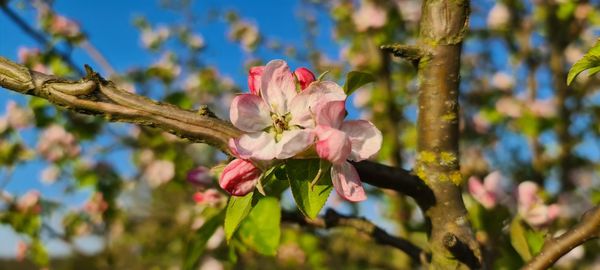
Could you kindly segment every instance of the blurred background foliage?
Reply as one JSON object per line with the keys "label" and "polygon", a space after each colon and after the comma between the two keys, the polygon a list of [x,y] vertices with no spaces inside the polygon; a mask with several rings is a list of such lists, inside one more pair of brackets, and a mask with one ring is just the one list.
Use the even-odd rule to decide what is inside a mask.
{"label": "blurred background foliage", "polygon": [[[27,98],[16,102],[3,90],[0,101],[7,107],[0,121],[0,221],[18,241],[1,241],[6,250],[15,250],[0,260],[1,269],[32,269],[42,267],[61,269],[179,269],[184,265],[205,269],[409,269],[417,265],[400,251],[374,243],[373,239],[351,228],[318,229],[282,222],[280,240],[275,257],[263,255],[240,234],[227,244],[220,224],[227,198],[216,183],[218,171],[210,169],[228,158],[209,146],[186,142],[162,131],[122,124],[109,124],[102,119],[78,115],[52,106],[39,98]],[[476,0],[471,3],[470,31],[463,45],[460,100],[461,170],[465,179],[464,199],[486,258],[486,266],[495,269],[515,269],[539,250],[545,234],[555,234],[575,223],[585,210],[600,202],[600,90],[598,76],[580,76],[568,87],[565,81],[568,70],[597,40],[600,23],[599,1],[544,0],[524,1],[496,1]],[[81,75],[81,61],[88,61],[122,88],[186,108],[208,108],[225,119],[233,95],[248,90],[244,77],[249,67],[263,64],[273,58],[282,58],[297,66],[306,66],[318,74],[328,71],[327,78],[340,82],[348,71],[359,70],[374,74],[376,81],[352,94],[350,117],[372,120],[385,136],[378,162],[410,169],[415,161],[417,80],[413,64],[382,53],[378,46],[393,43],[415,44],[417,38],[421,0],[300,0],[284,4],[260,4],[267,14],[282,8],[295,10],[289,22],[249,17],[246,9],[253,4],[214,3],[210,9],[198,8],[199,3],[189,0],[161,0],[156,3],[162,11],[177,15],[177,20],[152,19],[130,7],[130,23],[138,30],[138,49],[155,61],[145,64],[111,64],[111,50],[100,52],[90,39],[120,40],[107,29],[86,29],[77,22],[77,11],[69,18],[57,6],[69,5],[67,1],[1,0],[3,22],[0,31],[12,27],[35,40],[34,46],[11,47],[9,56],[35,70],[73,78]],[[426,225],[413,200],[391,192],[369,189],[369,201],[361,205],[351,205],[332,194],[327,205],[347,214],[366,216],[393,235],[404,237],[426,249]],[[599,242],[591,242],[570,253],[557,264],[558,269],[595,269],[600,267]],[[219,47],[231,49],[233,44],[243,60],[227,64],[234,67],[235,79],[220,71],[215,62],[232,60],[224,57],[205,62]],[[289,24],[300,26],[293,40],[268,34],[269,28]],[[519,195],[522,181],[533,187],[533,203],[527,204]],[[281,197],[283,208],[294,212],[293,201],[287,191]],[[22,177],[44,184],[37,188],[18,183]],[[226,36],[226,44],[211,44],[217,34]],[[88,2],[90,10],[104,3]],[[0,42],[11,37],[2,33]],[[205,30],[212,24],[217,30]]]}

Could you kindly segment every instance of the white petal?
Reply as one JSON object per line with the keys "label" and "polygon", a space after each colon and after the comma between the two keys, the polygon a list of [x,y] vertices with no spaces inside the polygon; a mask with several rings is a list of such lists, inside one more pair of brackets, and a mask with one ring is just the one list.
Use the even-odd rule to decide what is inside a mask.
{"label": "white petal", "polygon": [[243,94],[235,97],[232,102],[230,112],[230,118],[234,126],[246,132],[256,132],[261,131],[272,123],[270,115],[270,110],[268,106],[259,96],[251,94]]}
{"label": "white petal", "polygon": [[276,157],[276,145],[274,137],[270,134],[265,132],[255,132],[257,133],[244,134],[239,138],[234,141],[235,146],[235,150],[240,158],[247,159],[251,158],[261,160],[270,160]]}
{"label": "white petal", "polygon": [[334,82],[326,81],[321,82],[313,82],[304,90],[293,99],[290,104],[290,110],[292,117],[289,125],[296,125],[307,128],[315,127],[315,114],[317,110],[317,107],[331,101],[342,101],[346,99],[346,95],[341,87]]}
{"label": "white petal", "polygon": [[336,129],[340,128],[341,124],[342,124],[345,117],[345,101],[331,101],[326,103],[322,106],[318,106],[316,113],[316,121],[317,125],[322,125],[329,126]]}
{"label": "white petal", "polygon": [[311,130],[305,129],[301,130],[289,130],[283,132],[281,140],[277,144],[277,159],[286,159],[292,157],[308,148],[314,141],[314,135]]}
{"label": "white petal", "polygon": [[352,121],[347,121],[342,124],[341,130],[345,132],[350,138],[352,145],[352,152],[350,156],[350,160],[359,161],[367,159],[373,156],[380,150],[382,142],[382,134],[371,122],[364,120],[356,120]]}
{"label": "white petal", "polygon": [[288,104],[297,94],[295,86],[295,80],[286,62],[281,60],[273,60],[267,64],[261,78],[261,87],[260,91],[263,99],[270,106],[272,111],[282,115],[288,112]]}
{"label": "white petal", "polygon": [[356,202],[366,200],[367,197],[357,172],[353,165],[347,162],[345,162],[339,165],[333,165],[331,169],[331,173],[332,181],[334,187],[337,193],[343,198],[349,201]]}

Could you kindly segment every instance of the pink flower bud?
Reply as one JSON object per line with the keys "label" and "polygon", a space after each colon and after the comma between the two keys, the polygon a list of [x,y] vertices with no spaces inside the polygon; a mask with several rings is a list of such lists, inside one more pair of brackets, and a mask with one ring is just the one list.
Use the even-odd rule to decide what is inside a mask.
{"label": "pink flower bud", "polygon": [[232,195],[237,196],[244,196],[253,190],[259,178],[261,171],[250,162],[242,159],[235,159],[228,164],[224,169],[219,180],[220,187]]}
{"label": "pink flower bud", "polygon": [[19,241],[17,244],[16,255],[16,260],[20,262],[24,260],[27,254],[28,249],[28,245],[24,242],[23,241]]}
{"label": "pink flower bud", "polygon": [[196,168],[189,171],[186,178],[187,181],[192,184],[202,188],[206,188],[212,184],[212,179],[209,168],[202,166]]}
{"label": "pink flower bud", "polygon": [[294,74],[300,84],[302,90],[306,89],[310,84],[311,83],[316,79],[314,74],[308,69],[303,67],[302,67],[295,69]]}
{"label": "pink flower bud", "polygon": [[250,68],[248,79],[248,85],[251,93],[255,95],[259,95],[260,91],[261,79],[265,66],[257,66]]}
{"label": "pink flower bud", "polygon": [[214,189],[209,189],[203,192],[198,192],[194,193],[193,198],[194,201],[199,204],[206,204],[213,205],[219,202],[223,199],[223,195],[221,193]]}

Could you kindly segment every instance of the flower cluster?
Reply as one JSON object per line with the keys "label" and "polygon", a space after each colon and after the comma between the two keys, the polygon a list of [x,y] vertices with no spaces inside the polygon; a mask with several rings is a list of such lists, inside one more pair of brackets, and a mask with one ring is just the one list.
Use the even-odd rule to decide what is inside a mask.
{"label": "flower cluster", "polygon": [[238,95],[233,99],[230,110],[230,119],[234,126],[247,133],[230,141],[230,150],[237,158],[227,165],[220,178],[220,186],[234,196],[242,196],[252,191],[257,183],[263,169],[281,160],[293,158],[302,153],[316,153],[318,157],[331,163],[331,174],[333,185],[340,196],[350,201],[361,201],[367,198],[355,168],[347,160],[360,161],[369,158],[378,152],[381,146],[382,138],[380,131],[371,123],[363,120],[345,121],[345,101],[347,96],[338,84],[328,81],[316,81],[313,73],[305,68],[299,68],[292,72],[285,61],[275,59],[265,66],[251,68],[248,80],[250,93]]}
{"label": "flower cluster", "polygon": [[76,140],[75,136],[67,131],[62,127],[58,125],[51,125],[41,134],[37,148],[37,150],[42,157],[51,162],[56,162],[68,158],[73,158],[79,155],[81,149]]}

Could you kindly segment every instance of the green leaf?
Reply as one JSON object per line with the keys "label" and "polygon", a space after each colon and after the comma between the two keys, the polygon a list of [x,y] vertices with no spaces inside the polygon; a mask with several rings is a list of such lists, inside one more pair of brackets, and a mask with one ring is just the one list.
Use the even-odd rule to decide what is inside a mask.
{"label": "green leaf", "polygon": [[513,247],[522,258],[525,261],[529,261],[532,257],[532,256],[527,239],[526,234],[526,229],[520,217],[515,217],[511,223],[510,228],[510,240]]}
{"label": "green leaf", "polygon": [[532,230],[527,230],[526,233],[526,237],[528,245],[533,255],[538,254],[541,250],[545,241],[545,237],[544,233]]}
{"label": "green leaf", "polygon": [[[327,200],[332,190],[331,178],[329,170],[329,166],[321,166],[321,161],[318,159],[313,159],[309,160],[289,160],[286,165],[287,174],[293,196],[299,209],[302,213],[310,218],[315,218],[323,207]],[[321,174],[319,178],[311,188],[311,184],[315,179],[319,171],[321,169]]]}
{"label": "green leaf", "polygon": [[347,74],[347,77],[346,82],[344,86],[344,90],[347,95],[350,95],[356,90],[362,86],[371,82],[375,81],[375,80],[374,76],[368,73],[357,71],[352,71]]}
{"label": "green leaf", "polygon": [[224,216],[225,216],[223,210],[221,212],[207,220],[201,228],[199,228],[188,242],[185,251],[184,256],[183,269],[197,269],[205,249],[207,243],[210,238],[220,226],[223,222]]}
{"label": "green leaf", "polygon": [[575,78],[583,71],[588,70],[588,76],[592,76],[596,73],[600,72],[600,42],[597,42],[590,50],[590,51],[583,56],[583,58],[578,61],[573,65],[568,74],[567,79],[567,84],[570,85]]}
{"label": "green leaf", "polygon": [[242,197],[231,196],[228,203],[224,223],[224,229],[227,241],[229,241],[233,235],[244,218],[246,218],[252,207],[252,202],[254,191]]}
{"label": "green leaf", "polygon": [[279,200],[273,197],[262,197],[253,208],[246,219],[241,225],[238,234],[240,240],[245,244],[261,254],[270,256],[275,255],[279,245],[281,232],[280,228],[281,212]]}

